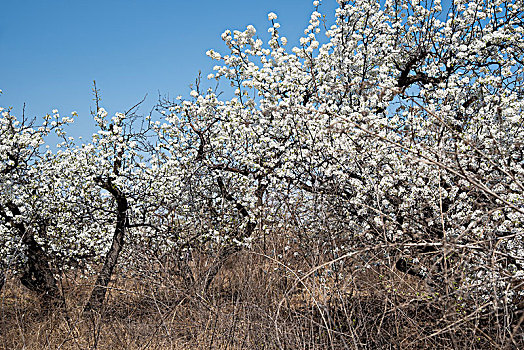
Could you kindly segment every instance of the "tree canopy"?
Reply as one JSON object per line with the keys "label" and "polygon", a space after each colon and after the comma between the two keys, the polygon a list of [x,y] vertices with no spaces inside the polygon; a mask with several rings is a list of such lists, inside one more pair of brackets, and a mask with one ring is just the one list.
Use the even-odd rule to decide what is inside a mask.
{"label": "tree canopy", "polygon": [[[467,304],[475,300],[497,309],[502,304],[518,310],[524,297],[524,198],[523,117],[524,3],[520,0],[454,0],[445,10],[439,1],[374,0],[340,1],[334,24],[326,23],[317,0],[299,46],[290,48],[275,13],[268,14],[270,39],[263,43],[254,27],[222,33],[225,48],[208,50],[207,55],[218,63],[205,79],[198,79],[187,98],[161,98],[154,115],[139,116],[136,106],[111,118],[99,104],[98,90],[94,89],[97,104],[93,117],[99,128],[90,141],[80,142],[67,138],[66,127],[74,118],[61,117],[57,111],[36,120],[14,117],[9,109],[3,109],[0,121],[0,265],[16,272],[27,287],[59,300],[56,280],[63,269],[78,268],[88,271],[103,265],[89,307],[99,307],[117,261],[123,268],[142,264],[141,257],[176,257],[179,273],[187,283],[198,283],[205,292],[227,257],[264,239],[266,232],[278,230],[314,264],[314,257],[307,257],[308,247],[319,244],[338,262],[357,251],[374,251],[380,262],[421,279],[435,292],[455,291],[452,298]],[[204,275],[194,277],[189,264],[193,252],[197,250],[215,258]],[[51,132],[64,140],[56,148],[45,142]]]}

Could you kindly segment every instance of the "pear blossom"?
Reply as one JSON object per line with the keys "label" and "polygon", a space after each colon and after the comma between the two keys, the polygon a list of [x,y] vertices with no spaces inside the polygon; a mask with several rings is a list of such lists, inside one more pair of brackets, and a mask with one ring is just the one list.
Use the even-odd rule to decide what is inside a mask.
{"label": "pear blossom", "polygon": [[269,12],[271,13],[268,13],[268,20],[270,21],[275,20],[277,19],[277,15],[273,12]]}
{"label": "pear blossom", "polygon": [[[280,36],[278,23],[269,24],[270,39],[255,38],[256,28],[223,32],[224,55],[212,50],[205,52],[216,64],[207,79],[217,79],[209,89],[200,80],[188,95],[159,101],[157,117],[118,113],[111,117],[99,106],[93,117],[99,129],[89,141],[78,144],[66,137],[64,126],[73,119],[45,115],[40,124],[26,125],[5,108],[0,119],[0,258],[2,267],[14,268],[23,276],[28,267],[29,243],[21,241],[20,222],[32,229],[34,239],[53,265],[65,268],[77,266],[87,270],[108,259],[112,241],[123,245],[119,263],[123,268],[143,263],[139,256],[174,256],[180,266],[189,266],[193,249],[214,259],[218,250],[231,254],[261,241],[270,231],[281,232],[289,248],[300,244],[311,258],[320,247],[334,258],[363,250],[373,251],[387,269],[408,274],[440,292],[452,290],[453,305],[470,306],[491,302],[492,312],[518,308],[524,269],[524,211],[523,112],[524,40],[522,2],[482,1],[457,1],[444,17],[438,0],[432,8],[425,1],[341,1],[333,25],[320,25],[321,14],[317,8],[306,23],[299,47],[287,47],[288,39]],[[45,140],[52,131],[65,140],[54,151]],[[215,82],[231,88],[229,98],[214,88]],[[180,270],[181,277],[189,281],[194,277]],[[276,21],[277,15],[270,12],[267,20]]]}

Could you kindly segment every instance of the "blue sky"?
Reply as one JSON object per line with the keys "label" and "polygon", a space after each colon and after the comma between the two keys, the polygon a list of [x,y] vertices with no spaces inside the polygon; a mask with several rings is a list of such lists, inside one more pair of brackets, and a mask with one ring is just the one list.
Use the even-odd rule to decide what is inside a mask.
{"label": "blue sky", "polygon": [[[63,116],[75,111],[80,115],[71,131],[75,136],[91,134],[93,125],[89,113],[92,106],[92,81],[96,80],[102,96],[102,105],[111,113],[126,110],[148,94],[143,114],[157,102],[158,94],[175,96],[189,94],[188,85],[194,81],[200,69],[206,77],[214,64],[204,53],[211,48],[226,52],[219,35],[226,29],[243,29],[249,24],[253,24],[262,38],[267,39],[268,13],[272,11],[278,14],[281,34],[287,36],[293,45],[307,25],[310,14],[313,10],[312,0],[224,0],[220,1],[136,0],[1,0],[0,7],[2,18],[0,25],[0,89],[4,90],[0,98],[0,107],[13,107],[14,115],[19,115],[25,102],[27,116],[42,116],[56,107]],[[323,0],[322,13],[332,15],[336,6],[335,0]]]}

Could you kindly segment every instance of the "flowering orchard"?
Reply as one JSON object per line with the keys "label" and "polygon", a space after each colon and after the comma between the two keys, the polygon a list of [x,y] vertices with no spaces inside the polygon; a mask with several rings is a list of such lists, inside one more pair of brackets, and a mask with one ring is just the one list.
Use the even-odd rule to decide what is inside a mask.
{"label": "flowering orchard", "polygon": [[[270,40],[262,42],[253,26],[221,34],[226,47],[206,52],[217,64],[207,81],[198,80],[188,98],[163,99],[157,107],[160,120],[135,115],[136,108],[110,118],[98,104],[94,116],[99,129],[90,142],[79,144],[67,138],[65,130],[70,118],[60,117],[57,112],[35,121],[14,117],[9,110],[2,110],[0,149],[0,231],[2,268],[16,271],[23,284],[52,298],[60,299],[56,284],[61,270],[72,268],[101,271],[88,307],[100,307],[114,267],[140,265],[142,256],[174,257],[178,273],[186,283],[198,284],[205,293],[226,259],[240,250],[263,244],[267,233],[277,231],[289,240],[289,250],[315,264],[315,254],[323,252],[331,257],[330,271],[343,279],[353,269],[343,259],[356,256],[366,266],[372,263],[389,267],[420,280],[434,295],[442,295],[465,308],[482,305],[483,310],[519,310],[524,296],[524,146],[524,85],[524,2],[520,0],[453,0],[446,9],[439,1],[374,0],[340,1],[334,24],[328,24],[320,12],[322,7],[318,0],[298,46],[290,48],[275,13],[268,14]],[[192,270],[192,257],[197,250],[213,259],[207,270],[199,275]],[[223,98],[217,88],[205,88],[217,83],[232,86],[232,98]],[[48,133],[54,133],[65,140],[56,149],[45,144]],[[504,322],[511,323],[510,312]]]}

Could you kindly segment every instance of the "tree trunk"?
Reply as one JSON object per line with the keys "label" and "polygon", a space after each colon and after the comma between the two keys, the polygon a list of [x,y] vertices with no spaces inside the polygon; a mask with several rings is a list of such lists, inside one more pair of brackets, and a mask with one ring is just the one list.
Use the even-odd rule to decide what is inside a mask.
{"label": "tree trunk", "polygon": [[[10,222],[13,228],[17,230],[22,239],[22,242],[26,248],[27,260],[26,269],[20,280],[25,287],[39,294],[42,302],[42,306],[47,309],[62,305],[63,300],[60,293],[57,282],[51,270],[48,257],[40,245],[36,241],[32,232],[25,227],[24,223],[20,222],[13,222],[12,216],[8,216],[3,207],[0,205],[0,217],[3,217],[6,222]],[[11,202],[5,205],[14,216],[19,216],[21,213],[17,205]],[[40,229],[44,234],[47,226],[42,224]]]}
{"label": "tree trunk", "polygon": [[29,235],[28,239],[23,242],[27,245],[27,269],[20,279],[22,284],[29,289],[36,292],[40,295],[42,302],[44,308],[53,308],[62,305],[62,298],[55,278],[50,268],[46,254],[34,239],[33,235]]}
{"label": "tree trunk", "polygon": [[[213,264],[205,274],[202,283],[202,292],[206,294],[211,284],[225,262],[229,257],[241,250],[241,247],[237,245],[231,245],[223,248],[219,253]],[[239,239],[251,237],[256,227],[256,224],[250,220],[247,208],[235,200],[233,196],[228,192],[224,183],[221,177],[218,177],[217,182],[222,195],[225,199],[232,203],[239,212],[247,221],[245,231],[235,237],[235,238]],[[258,198],[258,207],[260,207],[262,202],[262,197],[268,185],[262,184],[259,179],[259,185],[255,193]]]}
{"label": "tree trunk", "polygon": [[218,273],[228,258],[237,252],[238,252],[242,249],[237,245],[231,245],[233,246],[224,247],[220,252],[210,268],[206,272],[203,279],[202,284],[202,294],[206,294],[208,291],[211,284]]}
{"label": "tree trunk", "polygon": [[114,269],[117,263],[119,254],[123,247],[124,243],[125,231],[128,221],[127,214],[128,206],[128,202],[125,196],[117,187],[112,184],[110,180],[103,182],[99,182],[100,186],[112,194],[117,203],[117,215],[116,224],[111,246],[105,258],[103,266],[98,276],[90,297],[88,302],[84,310],[86,312],[95,311],[99,311],[103,305],[108,286]]}
{"label": "tree trunk", "polygon": [[1,270],[0,273],[0,293],[2,289],[5,282],[5,275]]}

